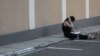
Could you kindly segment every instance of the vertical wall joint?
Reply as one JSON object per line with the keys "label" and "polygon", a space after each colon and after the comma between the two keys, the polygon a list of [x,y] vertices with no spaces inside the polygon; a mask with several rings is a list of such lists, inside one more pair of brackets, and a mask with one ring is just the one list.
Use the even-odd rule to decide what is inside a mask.
{"label": "vertical wall joint", "polygon": [[63,22],[66,18],[67,17],[66,13],[66,9],[67,3],[66,5],[66,0],[62,0],[62,20]]}
{"label": "vertical wall joint", "polygon": [[89,0],[86,0],[86,18],[89,18]]}
{"label": "vertical wall joint", "polygon": [[29,0],[29,26],[30,30],[35,29],[35,0]]}

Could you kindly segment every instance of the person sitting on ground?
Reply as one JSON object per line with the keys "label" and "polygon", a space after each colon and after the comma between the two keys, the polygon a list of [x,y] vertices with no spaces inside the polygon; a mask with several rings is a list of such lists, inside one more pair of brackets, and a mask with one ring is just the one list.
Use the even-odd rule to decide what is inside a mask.
{"label": "person sitting on ground", "polygon": [[89,35],[91,34],[87,35],[84,35],[80,34],[80,33],[79,31],[77,35],[75,32],[75,31],[73,23],[75,21],[75,17],[73,16],[68,17],[70,18],[66,18],[62,25],[62,30],[65,37],[70,39],[73,40],[78,38],[79,39],[95,39],[95,36],[93,35]]}

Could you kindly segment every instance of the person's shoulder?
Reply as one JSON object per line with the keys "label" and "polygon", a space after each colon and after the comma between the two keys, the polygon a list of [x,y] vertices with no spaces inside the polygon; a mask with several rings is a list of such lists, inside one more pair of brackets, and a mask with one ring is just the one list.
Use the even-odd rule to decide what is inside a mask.
{"label": "person's shoulder", "polygon": [[67,26],[68,24],[68,22],[66,20],[63,24],[65,25],[63,26]]}

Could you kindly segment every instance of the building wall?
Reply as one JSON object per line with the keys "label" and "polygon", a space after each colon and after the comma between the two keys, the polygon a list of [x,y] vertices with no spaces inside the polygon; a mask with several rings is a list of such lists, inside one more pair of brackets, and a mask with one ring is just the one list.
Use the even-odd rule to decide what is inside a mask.
{"label": "building wall", "polygon": [[100,3],[100,0],[90,0],[90,17],[99,16],[100,16],[100,5],[99,7]]}
{"label": "building wall", "polygon": [[68,0],[66,1],[67,5],[66,8],[67,8],[66,12],[67,10],[67,16],[75,16],[77,20],[80,19],[87,17],[84,15],[86,14],[85,11],[85,0]]}
{"label": "building wall", "polygon": [[13,33],[16,32],[27,30],[29,29],[28,24],[29,23],[28,20],[28,0],[0,0],[0,35]]}
{"label": "building wall", "polygon": [[[0,35],[13,33],[27,30],[30,30],[29,17],[29,0],[0,0]],[[35,28],[39,28],[43,27],[57,24],[62,23],[62,0],[35,0]],[[86,0],[66,0],[66,13],[67,15],[65,16],[75,16],[77,20],[86,18]],[[99,4],[100,0],[88,0],[90,1],[89,4],[90,8],[89,6],[90,17],[98,16],[100,15],[99,11],[100,9]]]}
{"label": "building wall", "polygon": [[45,27],[43,26],[48,26],[61,23],[62,22],[61,13],[61,0],[35,0],[36,2],[35,6],[36,4],[36,10],[35,8],[36,12],[35,10],[36,16],[36,22],[35,20],[36,24],[36,28]]}

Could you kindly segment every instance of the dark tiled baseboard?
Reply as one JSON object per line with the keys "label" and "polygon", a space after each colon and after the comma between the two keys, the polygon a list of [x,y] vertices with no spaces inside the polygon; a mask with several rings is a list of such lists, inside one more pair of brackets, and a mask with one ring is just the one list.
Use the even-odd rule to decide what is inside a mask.
{"label": "dark tiled baseboard", "polygon": [[92,26],[100,24],[100,16],[96,16],[96,17],[87,18],[80,20],[79,20],[75,22],[74,21],[75,28],[81,28],[85,27]]}
{"label": "dark tiled baseboard", "polygon": [[0,46],[8,45],[9,44],[21,42],[30,40],[38,38],[43,37],[54,34],[62,32],[61,31],[61,24],[55,24],[57,25],[53,25],[44,27],[31,30],[24,31],[11,34],[5,35],[1,35],[0,38]]}
{"label": "dark tiled baseboard", "polygon": [[[0,46],[8,45],[9,44],[21,42],[30,40],[38,38],[43,37],[50,35],[56,34],[57,33],[61,33],[62,32],[61,27],[61,23],[59,24],[53,25],[44,27],[31,30],[24,31],[11,34],[5,35],[1,35],[0,38]],[[87,19],[79,20],[74,23],[76,28],[80,28],[84,27],[91,26],[95,25],[100,24],[100,18],[99,20],[100,16],[96,16],[98,17],[93,17],[89,19]]]}

